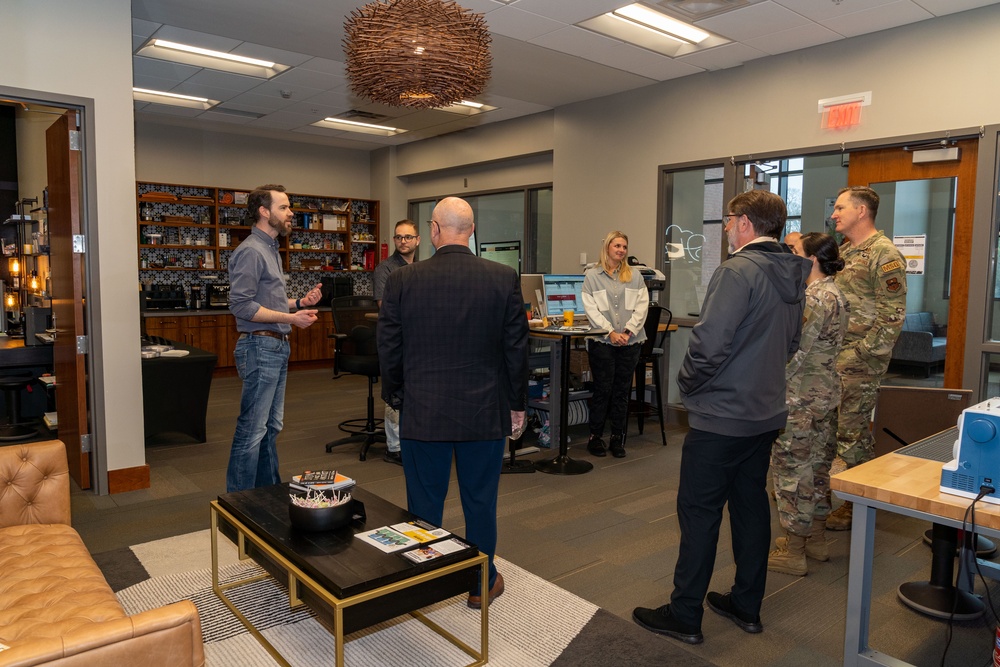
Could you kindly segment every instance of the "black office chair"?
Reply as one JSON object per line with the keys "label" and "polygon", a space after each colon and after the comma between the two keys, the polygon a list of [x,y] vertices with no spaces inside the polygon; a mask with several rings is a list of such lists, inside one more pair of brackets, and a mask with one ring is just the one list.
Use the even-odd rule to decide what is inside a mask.
{"label": "black office chair", "polygon": [[346,420],[337,425],[340,430],[351,435],[345,438],[328,443],[325,448],[328,453],[336,446],[364,438],[364,443],[360,452],[360,460],[365,461],[369,447],[377,440],[386,441],[383,419],[375,419],[373,386],[380,374],[375,335],[375,321],[366,318],[367,314],[378,313],[378,304],[371,296],[343,296],[332,299],[331,306],[336,333],[331,336],[335,338],[334,379],[338,379],[342,373],[366,375],[368,380],[367,417]]}
{"label": "black office chair", "polygon": [[[635,401],[630,407],[629,414],[637,414],[639,434],[643,433],[645,416],[648,414],[659,418],[662,445],[666,446],[662,395],[661,391],[660,360],[664,354],[663,344],[673,315],[670,310],[654,303],[649,305],[647,317],[644,327],[647,340],[642,343],[639,360],[635,370]],[[656,405],[648,405],[645,400],[646,370],[651,366],[655,392]],[[662,333],[658,329],[661,323],[666,324]]]}

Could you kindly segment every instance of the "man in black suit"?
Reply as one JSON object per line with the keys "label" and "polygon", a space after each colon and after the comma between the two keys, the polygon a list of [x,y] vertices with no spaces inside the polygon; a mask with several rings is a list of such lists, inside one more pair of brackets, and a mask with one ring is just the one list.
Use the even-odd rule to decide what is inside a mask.
{"label": "man in black suit", "polygon": [[[401,267],[388,276],[380,311],[377,335],[384,401],[400,411],[400,434],[409,510],[426,521],[440,526],[454,457],[466,527],[466,537],[489,557],[489,587],[487,604],[504,592],[504,583],[493,562],[497,538],[496,504],[506,436],[523,428],[526,403],[528,323],[523,306],[519,277],[511,268],[474,256],[468,245],[474,229],[472,208],[463,199],[451,197],[441,200],[431,213],[430,236],[436,252],[430,259]],[[471,608],[481,608],[482,595],[477,585],[467,601]]]}

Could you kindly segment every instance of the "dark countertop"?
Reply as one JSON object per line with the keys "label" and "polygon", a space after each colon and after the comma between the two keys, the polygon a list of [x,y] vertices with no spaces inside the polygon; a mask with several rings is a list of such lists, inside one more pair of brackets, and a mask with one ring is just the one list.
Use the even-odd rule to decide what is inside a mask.
{"label": "dark countertop", "polygon": [[13,366],[49,366],[53,363],[52,345],[25,346],[23,338],[11,338],[7,336],[0,336],[0,366],[6,367]]}
{"label": "dark countertop", "polygon": [[183,309],[164,309],[160,310],[154,309],[148,309],[143,312],[143,317],[185,316],[213,315],[222,314],[230,314],[229,308],[206,308],[197,310]]}

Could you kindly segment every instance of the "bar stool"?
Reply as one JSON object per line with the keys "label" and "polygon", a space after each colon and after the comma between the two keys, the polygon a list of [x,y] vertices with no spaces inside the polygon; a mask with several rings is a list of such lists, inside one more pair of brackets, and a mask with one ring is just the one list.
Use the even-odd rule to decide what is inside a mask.
{"label": "bar stool", "polygon": [[21,409],[20,392],[32,382],[34,376],[30,373],[18,373],[0,376],[0,389],[3,393],[6,407],[6,418],[4,423],[0,425],[0,441],[18,441],[28,439],[37,435],[37,429],[27,423],[21,422]]}
{"label": "bar stool", "polygon": [[[663,342],[672,319],[672,314],[670,310],[654,303],[649,305],[646,321],[644,327],[646,339],[642,344],[640,355],[635,371],[635,400],[628,413],[637,415],[639,434],[643,433],[645,414],[659,417],[662,445],[666,446],[660,372],[660,359],[664,356]],[[647,404],[645,400],[646,370],[651,365],[655,394],[655,406]],[[658,330],[665,313],[664,332]]]}

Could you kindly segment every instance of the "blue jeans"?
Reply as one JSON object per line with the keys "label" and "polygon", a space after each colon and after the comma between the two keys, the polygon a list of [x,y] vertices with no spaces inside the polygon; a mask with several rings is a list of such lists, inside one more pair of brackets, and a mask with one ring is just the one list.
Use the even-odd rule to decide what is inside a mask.
{"label": "blue jeans", "polygon": [[[442,527],[444,504],[448,492],[453,458],[455,463],[459,489],[466,527],[465,537],[489,558],[489,587],[493,587],[498,576],[494,561],[497,539],[497,500],[505,443],[505,439],[493,440],[450,442],[433,442],[404,439],[400,441],[406,486],[408,510],[425,521],[436,526]],[[478,583],[471,592],[474,596],[481,594]]]}
{"label": "blue jeans", "polygon": [[280,480],[276,447],[276,439],[282,428],[285,388],[290,347],[288,342],[269,337],[248,335],[240,337],[235,346],[235,360],[239,376],[243,382],[240,411],[232,444],[226,479],[227,492],[277,484]]}

